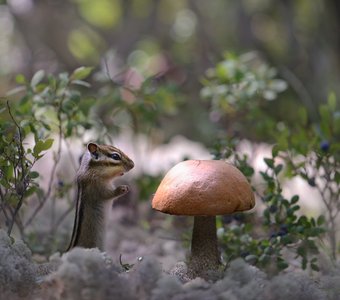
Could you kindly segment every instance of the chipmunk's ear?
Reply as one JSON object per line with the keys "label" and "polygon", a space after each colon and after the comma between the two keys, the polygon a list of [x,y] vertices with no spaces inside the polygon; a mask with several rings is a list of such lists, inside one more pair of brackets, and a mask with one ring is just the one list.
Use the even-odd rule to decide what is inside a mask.
{"label": "chipmunk's ear", "polygon": [[94,156],[97,160],[98,158],[98,154],[97,149],[98,151],[98,145],[94,143],[89,143],[87,146],[88,150],[92,156]]}

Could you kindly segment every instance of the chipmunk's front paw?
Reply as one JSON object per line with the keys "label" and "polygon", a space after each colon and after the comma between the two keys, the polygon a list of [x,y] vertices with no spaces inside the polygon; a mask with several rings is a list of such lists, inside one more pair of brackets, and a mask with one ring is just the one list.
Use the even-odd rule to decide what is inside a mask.
{"label": "chipmunk's front paw", "polygon": [[116,189],[117,195],[121,196],[124,195],[129,192],[129,187],[126,185],[120,185],[122,186],[118,186]]}

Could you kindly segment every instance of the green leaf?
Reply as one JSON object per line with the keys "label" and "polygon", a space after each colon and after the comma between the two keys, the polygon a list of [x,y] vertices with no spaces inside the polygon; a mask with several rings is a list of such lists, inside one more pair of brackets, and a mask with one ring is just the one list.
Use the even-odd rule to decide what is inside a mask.
{"label": "green leaf", "polygon": [[80,80],[84,79],[89,76],[93,69],[93,67],[86,67],[82,66],[82,67],[77,68],[71,75],[70,79],[73,80]]}
{"label": "green leaf", "polygon": [[278,146],[279,145],[274,145],[272,149],[272,157],[275,158],[278,154],[280,150]]}
{"label": "green leaf", "polygon": [[14,168],[12,164],[11,164],[8,166],[3,168],[4,170],[4,174],[6,179],[9,181],[13,178],[14,170]]}
{"label": "green leaf", "polygon": [[266,254],[262,254],[259,258],[258,260],[262,263],[264,263],[264,264],[268,262],[270,258],[270,256]]}
{"label": "green leaf", "polygon": [[273,168],[274,166],[274,160],[269,158],[264,158],[264,160],[268,167]]}
{"label": "green leaf", "polygon": [[276,175],[280,173],[282,171],[283,167],[283,166],[284,165],[281,164],[277,165],[274,169],[274,171]]}
{"label": "green leaf", "polygon": [[59,82],[58,86],[60,87],[64,87],[67,86],[68,82],[69,84],[69,76],[67,72],[62,72],[64,73],[60,73],[58,77],[59,77]]}
{"label": "green leaf", "polygon": [[312,218],[314,217],[310,218],[310,221],[311,225],[315,227],[316,226],[316,222],[314,218]]}
{"label": "green leaf", "polygon": [[310,265],[312,270],[319,272],[320,270],[318,266],[319,265],[314,264],[316,263],[311,263]]}
{"label": "green leaf", "polygon": [[52,139],[48,139],[44,141],[40,140],[38,140],[35,145],[33,151],[33,156],[37,158],[39,158],[39,154],[43,151],[48,150],[52,145],[54,140]]}
{"label": "green leaf", "polygon": [[295,204],[296,203],[299,201],[299,196],[298,195],[294,195],[291,199],[291,204]]}
{"label": "green leaf", "polygon": [[25,197],[28,197],[32,195],[37,191],[37,187],[35,186],[33,186],[29,188],[25,191]]}
{"label": "green leaf", "polygon": [[324,215],[320,215],[317,220],[317,225],[320,226],[324,224],[325,224],[325,222],[326,220]]}
{"label": "green leaf", "polygon": [[92,85],[87,82],[82,80],[72,80],[72,82],[70,83],[77,85],[83,86],[88,88],[91,87],[91,86]]}
{"label": "green leaf", "polygon": [[340,182],[340,172],[336,171],[335,170],[335,174],[334,179],[337,184],[339,184]]}
{"label": "green leaf", "polygon": [[39,177],[39,173],[35,171],[31,171],[33,172],[30,172],[30,178],[34,179]]}
{"label": "green leaf", "polygon": [[283,270],[289,267],[289,264],[285,261],[280,259],[280,260],[277,261],[277,267],[281,270]]}
{"label": "green leaf", "polygon": [[299,248],[298,246],[297,253],[298,255],[302,257],[305,257],[307,253],[306,254],[306,250],[305,247],[301,246]]}
{"label": "green leaf", "polygon": [[331,111],[334,111],[336,108],[336,96],[334,92],[330,92],[328,96],[328,104]]}
{"label": "green leaf", "polygon": [[277,140],[279,149],[283,151],[284,150],[288,149],[289,144],[288,143],[288,139],[286,135],[282,134],[278,136]]}
{"label": "green leaf", "polygon": [[24,85],[26,84],[26,79],[24,75],[22,74],[18,74],[15,78],[16,83]]}
{"label": "green leaf", "polygon": [[5,188],[8,189],[12,188],[11,187],[10,183],[4,178],[3,178],[1,179],[0,180],[0,185]]}
{"label": "green leaf", "polygon": [[41,82],[45,75],[45,71],[44,70],[40,70],[36,72],[33,76],[31,80],[31,87],[34,89],[38,83],[39,84]]}
{"label": "green leaf", "polygon": [[245,261],[251,264],[255,264],[257,262],[258,258],[256,255],[248,255],[245,257]]}

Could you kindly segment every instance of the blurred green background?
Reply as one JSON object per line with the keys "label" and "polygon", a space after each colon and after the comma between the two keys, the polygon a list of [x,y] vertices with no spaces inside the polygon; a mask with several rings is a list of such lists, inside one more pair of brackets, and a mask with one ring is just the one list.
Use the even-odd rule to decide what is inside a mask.
{"label": "blurred green background", "polygon": [[[292,88],[267,108],[277,119],[294,123],[299,116],[294,108],[300,105],[305,106],[312,121],[318,122],[317,106],[326,99],[329,90],[339,92],[340,34],[339,28],[340,4],[335,0],[331,1],[285,0],[279,1],[257,0],[228,1],[178,0],[94,0],[55,1],[13,0],[2,1],[0,8],[0,95],[4,95],[14,84],[15,74],[22,73],[29,78],[39,69],[55,74],[61,71],[71,71],[81,65],[94,66],[96,71],[102,71],[102,76],[107,77],[118,83],[129,81],[131,85],[153,75],[160,81],[173,83],[180,88],[182,105],[177,114],[176,123],[165,122],[162,128],[167,136],[180,133],[195,139],[209,141],[212,131],[207,110],[209,104],[199,101],[201,82],[206,70],[220,61],[226,51],[240,54],[250,51],[256,51],[262,59],[278,69],[279,77],[287,81]],[[99,80],[91,89],[97,89]]]}

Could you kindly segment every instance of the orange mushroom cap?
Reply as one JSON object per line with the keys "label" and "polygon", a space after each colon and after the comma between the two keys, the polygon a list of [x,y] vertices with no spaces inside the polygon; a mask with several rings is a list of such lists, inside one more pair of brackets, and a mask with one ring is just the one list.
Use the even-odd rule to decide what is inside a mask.
{"label": "orange mushroom cap", "polygon": [[245,176],[235,167],[225,161],[217,160],[188,160],[179,163],[169,170],[161,182],[156,192],[152,201],[152,207],[156,210],[169,214],[180,215],[205,216],[211,216],[229,214],[238,211],[244,211],[253,208],[255,204],[255,200],[253,191]]}

